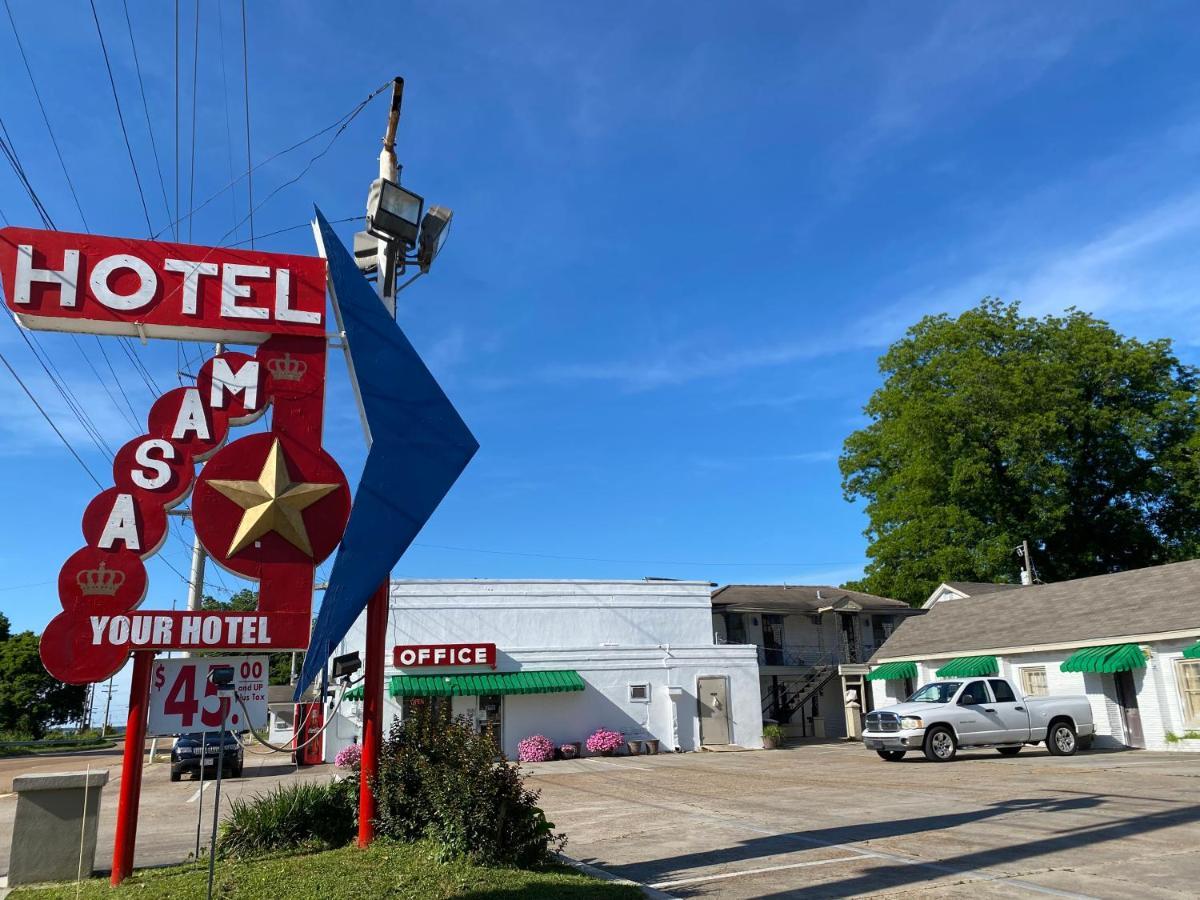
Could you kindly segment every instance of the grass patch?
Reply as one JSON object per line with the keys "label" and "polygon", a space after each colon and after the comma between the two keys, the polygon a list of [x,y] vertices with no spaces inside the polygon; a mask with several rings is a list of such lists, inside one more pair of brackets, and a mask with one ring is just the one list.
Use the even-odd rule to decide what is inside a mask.
{"label": "grass patch", "polygon": [[99,737],[78,741],[59,741],[20,746],[4,746],[0,743],[0,758],[7,758],[31,755],[40,755],[71,752],[83,750],[108,749],[117,746],[116,741]]}
{"label": "grass patch", "polygon": [[[442,898],[470,898],[476,900],[637,900],[643,896],[637,888],[596,880],[564,867],[548,867],[537,871],[482,867],[463,861],[438,862],[438,847],[428,842],[404,844],[380,840],[364,851],[351,847],[319,853],[279,856],[243,861],[218,859],[213,895],[222,898],[250,898],[311,897],[326,900],[359,900],[363,898],[394,898],[398,900],[438,900]],[[105,879],[85,880],[77,897],[93,900],[136,897],[145,900],[173,900],[177,898],[204,898],[208,871],[203,863],[140,871],[114,891]],[[77,895],[73,882],[42,888],[23,888],[12,891],[8,900],[73,900]]]}

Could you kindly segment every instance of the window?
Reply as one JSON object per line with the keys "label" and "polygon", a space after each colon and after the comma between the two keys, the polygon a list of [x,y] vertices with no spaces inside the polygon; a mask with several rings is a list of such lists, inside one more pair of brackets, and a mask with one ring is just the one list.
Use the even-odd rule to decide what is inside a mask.
{"label": "window", "polygon": [[1008,682],[1002,679],[989,679],[989,683],[992,689],[993,694],[997,703],[1012,703],[1017,701]]}
{"label": "window", "polygon": [[968,684],[962,693],[958,701],[958,705],[981,705],[989,702],[985,682],[981,681],[975,681]]}
{"label": "window", "polygon": [[1177,670],[1178,676],[1177,681],[1181,702],[1185,727],[1200,726],[1200,660],[1179,660]]}
{"label": "window", "polygon": [[1048,695],[1047,679],[1045,666],[1035,666],[1018,669],[1022,691],[1025,696],[1035,697]]}
{"label": "window", "polygon": [[632,702],[649,702],[650,698],[649,684],[629,684],[629,700]]}

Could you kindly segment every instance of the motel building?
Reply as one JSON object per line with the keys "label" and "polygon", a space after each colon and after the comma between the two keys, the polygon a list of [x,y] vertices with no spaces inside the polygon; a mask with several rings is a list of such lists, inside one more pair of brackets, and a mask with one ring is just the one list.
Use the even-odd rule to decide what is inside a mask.
{"label": "motel building", "polygon": [[[642,581],[399,580],[391,582],[384,698],[384,728],[420,703],[446,709],[495,734],[505,755],[515,760],[519,740],[542,733],[559,745],[584,741],[599,728],[623,733],[627,741],[657,742],[658,752],[689,751],[718,746],[762,747],[762,717],[757,648],[716,642],[713,632],[710,582],[647,579]],[[362,688],[349,690],[326,732],[324,758],[331,762],[343,747],[362,738]],[[365,615],[358,620],[332,655],[358,652],[365,661]]]}
{"label": "motel building", "polygon": [[1096,726],[1095,747],[1200,750],[1200,559],[1049,584],[1024,586],[948,582],[938,587],[924,605],[925,614],[906,619],[856,672],[869,687],[868,709],[898,704],[918,687],[933,680],[1006,677],[1027,696],[1054,694],[1085,695],[1090,702]]}

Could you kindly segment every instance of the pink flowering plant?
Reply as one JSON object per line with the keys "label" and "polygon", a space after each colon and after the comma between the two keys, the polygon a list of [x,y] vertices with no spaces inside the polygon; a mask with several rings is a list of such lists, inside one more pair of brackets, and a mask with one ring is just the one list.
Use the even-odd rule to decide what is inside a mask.
{"label": "pink flowering plant", "polygon": [[543,735],[537,734],[519,741],[517,748],[518,760],[522,762],[541,762],[553,760],[555,752],[555,745],[550,739]]}
{"label": "pink flowering plant", "polygon": [[336,754],[334,762],[337,767],[345,769],[352,769],[356,770],[360,767],[362,752],[362,745],[357,743],[352,743],[341,750]]}
{"label": "pink flowering plant", "polygon": [[600,728],[588,737],[586,743],[587,750],[592,753],[614,752],[621,747],[625,740],[621,733]]}
{"label": "pink flowering plant", "polygon": [[559,751],[561,757],[565,759],[571,759],[576,757],[578,753],[578,747],[572,743],[568,743],[560,746]]}

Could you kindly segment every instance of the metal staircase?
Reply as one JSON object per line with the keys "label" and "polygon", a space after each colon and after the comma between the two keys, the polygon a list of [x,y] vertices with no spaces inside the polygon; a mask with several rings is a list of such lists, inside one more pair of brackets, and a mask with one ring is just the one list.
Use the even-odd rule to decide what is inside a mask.
{"label": "metal staircase", "polygon": [[773,719],[780,723],[788,723],[797,711],[818,692],[822,689],[837,672],[837,664],[822,664],[810,668],[798,674],[773,677],[771,683],[765,687],[762,696],[762,712],[764,717]]}

